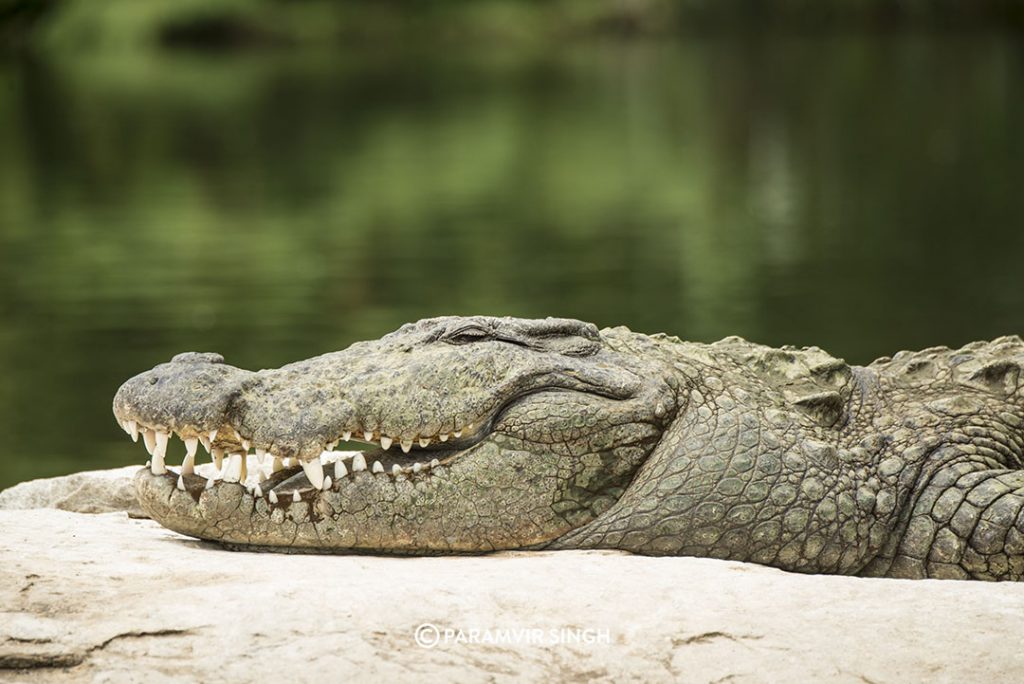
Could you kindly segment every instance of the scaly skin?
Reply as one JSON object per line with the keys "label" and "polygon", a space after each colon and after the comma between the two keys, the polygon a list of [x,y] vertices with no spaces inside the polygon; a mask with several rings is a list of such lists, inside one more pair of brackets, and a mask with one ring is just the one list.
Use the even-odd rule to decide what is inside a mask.
{"label": "scaly skin", "polygon": [[[121,424],[198,438],[217,428],[213,449],[230,453],[253,447],[307,464],[286,466],[257,488],[142,469],[135,480],[142,505],[159,523],[182,533],[236,547],[308,552],[471,553],[513,548],[620,549],[642,554],[704,556],[762,563],[791,571],[891,577],[1020,580],[1024,575],[1024,391],[1021,385],[1024,345],[1018,336],[970,344],[957,351],[937,347],[854,368],[816,348],[771,348],[732,338],[708,345],[560,319],[445,318],[423,320],[377,340],[278,369],[253,373],[228,366],[216,355],[184,354],[124,383],[113,403]],[[347,471],[317,490],[318,454],[348,431],[366,441],[394,440],[396,446],[366,454],[389,472]]]}

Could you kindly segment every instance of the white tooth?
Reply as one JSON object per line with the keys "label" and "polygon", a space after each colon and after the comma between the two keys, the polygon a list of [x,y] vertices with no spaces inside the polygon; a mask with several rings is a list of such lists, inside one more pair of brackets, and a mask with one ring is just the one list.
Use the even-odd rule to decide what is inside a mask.
{"label": "white tooth", "polygon": [[183,476],[179,475],[176,486],[180,491],[185,491],[186,489],[184,485]]}
{"label": "white tooth", "polygon": [[159,456],[161,463],[165,456],[169,437],[168,433],[160,431],[157,431],[155,437],[155,444],[153,452],[154,457]]}
{"label": "white tooth", "polygon": [[330,476],[328,475],[324,477],[323,491],[324,489],[325,491],[330,489],[332,484],[332,480]]}
{"label": "white tooth", "polygon": [[165,466],[163,454],[154,453],[151,463],[151,473],[155,475],[161,475],[167,472]]}
{"label": "white tooth", "polygon": [[126,421],[118,421],[119,426],[127,433],[129,433],[128,422]]}
{"label": "white tooth", "polygon": [[344,463],[340,458],[334,464],[334,477],[336,481],[348,475],[348,471]]}
{"label": "white tooth", "polygon": [[242,472],[244,456],[241,454],[231,454],[228,458],[226,467],[224,468],[223,478],[225,482],[238,482],[243,479]]}
{"label": "white tooth", "polygon": [[418,441],[420,447],[424,448],[428,446],[431,442],[430,438],[425,438],[421,437]]}
{"label": "white tooth", "polygon": [[318,458],[309,461],[303,462],[301,464],[307,478],[315,489],[323,489],[324,481],[324,476],[322,464]]}
{"label": "white tooth", "polygon": [[241,463],[240,482],[245,482],[248,477],[248,460],[247,455],[243,453],[241,456]]}
{"label": "white tooth", "polygon": [[194,437],[186,438],[184,441],[186,448],[187,455],[193,457],[193,460],[197,451],[198,445],[198,438]]}
{"label": "white tooth", "polygon": [[449,438],[449,437],[448,433],[441,433],[443,434],[439,435],[439,440],[442,442],[446,442]]}
{"label": "white tooth", "polygon": [[412,468],[412,472],[414,473],[418,473],[420,472],[422,468],[422,464],[419,462],[417,462],[413,464]]}
{"label": "white tooth", "polygon": [[401,448],[404,453],[409,453],[412,447],[412,441],[411,440],[407,441],[403,441],[401,444]]}
{"label": "white tooth", "polygon": [[205,487],[206,489],[210,489],[214,486],[215,482],[216,481],[215,476],[211,476],[211,477],[207,479],[207,482]]}
{"label": "white tooth", "polygon": [[209,432],[209,440],[211,444],[215,442],[218,432],[217,428]]}
{"label": "white tooth", "polygon": [[380,442],[381,446],[385,451],[389,449],[393,442],[393,439],[388,437],[382,436]]}
{"label": "white tooth", "polygon": [[295,459],[291,458],[284,458],[283,460],[283,464],[284,468],[290,468],[294,466],[294,463]]}
{"label": "white tooth", "polygon": [[351,431],[345,431],[342,436],[344,441],[348,442],[351,438]]}
{"label": "white tooth", "polygon": [[301,496],[298,490],[294,490],[292,498],[293,502],[300,502],[301,500]]}
{"label": "white tooth", "polygon": [[429,464],[431,468],[435,468],[435,467],[439,466],[439,462],[436,458],[431,460],[430,464]]}
{"label": "white tooth", "polygon": [[333,451],[336,447],[338,443],[338,439],[333,441],[327,444],[327,451]]}
{"label": "white tooth", "polygon": [[469,423],[462,429],[466,432],[472,432],[472,431],[474,427],[474,423]]}
{"label": "white tooth", "polygon": [[463,431],[461,430],[457,430],[452,433],[455,438],[457,439],[461,437],[463,433]]}
{"label": "white tooth", "polygon": [[133,442],[137,442],[139,434],[137,421],[132,420],[127,422],[128,430]]}
{"label": "white tooth", "polygon": [[251,445],[249,441],[245,439],[241,439],[241,444],[243,452],[247,453],[249,450]]}
{"label": "white tooth", "polygon": [[268,497],[269,501],[273,504],[277,504],[278,503],[278,499],[277,495],[275,491],[271,490],[268,495]]}
{"label": "white tooth", "polygon": [[392,468],[392,475],[396,476],[400,474],[402,472],[402,468],[398,464],[394,464]]}
{"label": "white tooth", "polygon": [[150,468],[152,462],[151,460],[147,460],[146,464],[145,462],[145,467],[148,468]]}
{"label": "white tooth", "polygon": [[351,469],[353,473],[367,470],[367,465],[364,457],[362,453],[357,453],[353,458],[352,462]]}
{"label": "white tooth", "polygon": [[262,482],[268,479],[268,476],[264,469],[260,468],[257,473],[258,482]]}
{"label": "white tooth", "polygon": [[261,448],[257,447],[255,453],[257,460],[260,465],[263,465],[265,461],[267,455],[267,451]]}
{"label": "white tooth", "polygon": [[194,474],[194,464],[195,456],[194,452],[192,453],[187,453],[182,463],[180,471],[181,475],[188,474]]}
{"label": "white tooth", "polygon": [[272,460],[271,472],[277,472],[283,469],[284,465],[282,459],[278,457],[273,457]]}
{"label": "white tooth", "polygon": [[262,489],[259,483],[257,483],[254,487],[253,492],[255,497],[258,498],[262,498],[263,494]]}
{"label": "white tooth", "polygon": [[372,472],[376,474],[379,473],[383,473],[384,469],[382,465],[379,461],[374,461],[372,468]]}
{"label": "white tooth", "polygon": [[221,470],[223,464],[224,454],[223,450],[215,447],[211,451],[212,461],[216,470]]}
{"label": "white tooth", "polygon": [[371,442],[373,441],[373,433],[368,431],[364,431],[363,435],[364,437],[364,441]]}
{"label": "white tooth", "polygon": [[207,435],[200,435],[198,439],[204,448],[207,453],[209,453],[211,449],[211,444],[209,439]]}
{"label": "white tooth", "polygon": [[155,447],[156,439],[156,432],[145,427],[143,430],[143,436],[145,447],[148,453],[152,454]]}

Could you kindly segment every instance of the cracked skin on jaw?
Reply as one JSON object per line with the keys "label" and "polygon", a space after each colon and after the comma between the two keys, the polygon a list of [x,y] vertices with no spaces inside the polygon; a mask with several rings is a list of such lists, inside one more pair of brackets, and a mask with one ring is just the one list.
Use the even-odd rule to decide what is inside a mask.
{"label": "cracked skin on jaw", "polygon": [[[187,436],[218,428],[224,449],[242,438],[278,457],[310,459],[345,432],[414,445],[407,455],[397,450],[371,452],[400,473],[348,472],[324,491],[313,490],[295,465],[267,485],[282,492],[277,504],[239,484],[188,477],[184,491],[176,487],[177,474],[155,475],[144,469],[136,478],[141,502],[154,518],[173,530],[231,545],[291,551],[426,553],[472,553],[519,548],[607,548],[654,555],[689,555],[752,561],[793,571],[895,577],[1018,580],[1024,577],[1024,345],[1018,337],[898,354],[863,367],[851,366],[817,348],[770,348],[733,337],[707,345],[562,319],[446,317],[419,321],[382,338],[275,370],[254,373],[231,367],[214,355],[185,355],[127,381],[113,402],[118,421]],[[441,443],[463,425],[467,434]]]}

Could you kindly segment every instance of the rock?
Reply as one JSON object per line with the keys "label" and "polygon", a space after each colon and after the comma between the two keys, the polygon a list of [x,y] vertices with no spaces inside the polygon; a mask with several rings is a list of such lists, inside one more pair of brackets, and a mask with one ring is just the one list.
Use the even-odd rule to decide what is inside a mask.
{"label": "rock", "polygon": [[137,501],[132,481],[138,465],[117,469],[81,472],[61,477],[34,480],[21,483],[0,492],[0,510],[14,510],[52,508],[81,513],[104,513],[116,511],[126,511],[131,515],[146,516]]}
{"label": "rock", "polygon": [[[486,556],[413,558],[240,553],[190,539],[122,513],[90,515],[42,509],[0,513],[0,680],[44,682],[342,681],[346,680],[475,682],[529,680],[748,682],[806,680],[873,681],[1000,681],[1021,670],[1022,658],[1012,636],[1024,630],[1024,584],[871,579],[791,574],[761,566],[704,559],[639,557],[616,552],[518,552]],[[416,629],[423,624],[428,642],[442,636],[432,647],[416,645]]]}

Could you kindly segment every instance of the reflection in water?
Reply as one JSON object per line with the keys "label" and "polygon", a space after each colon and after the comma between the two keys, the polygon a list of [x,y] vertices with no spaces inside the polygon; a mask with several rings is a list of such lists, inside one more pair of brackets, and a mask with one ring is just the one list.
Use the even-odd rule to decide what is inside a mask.
{"label": "reflection in water", "polygon": [[390,331],[403,322],[446,312],[568,316],[704,341],[735,333],[770,344],[817,344],[858,364],[899,349],[965,342],[1024,330],[1024,192],[1024,89],[1019,47],[998,37],[863,37],[600,44],[547,55],[469,54],[441,58],[283,53],[235,58],[89,59],[0,65],[0,430],[7,437],[0,484],[84,468],[136,463],[139,457],[112,421],[108,404],[121,380],[182,350],[220,350],[235,366],[272,367]]}

